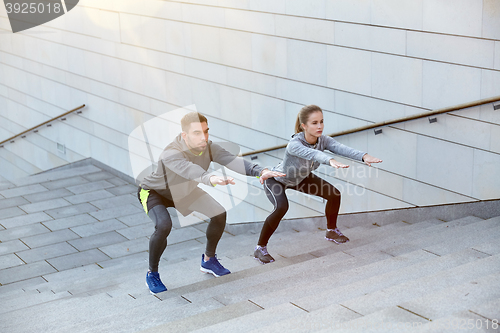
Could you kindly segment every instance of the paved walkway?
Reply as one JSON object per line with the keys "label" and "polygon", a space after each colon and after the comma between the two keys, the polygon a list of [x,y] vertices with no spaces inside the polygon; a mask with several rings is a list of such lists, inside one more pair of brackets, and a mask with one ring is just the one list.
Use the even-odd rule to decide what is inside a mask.
{"label": "paved walkway", "polygon": [[[0,181],[0,285],[6,285],[21,281],[22,286],[38,282],[41,276],[93,263],[99,263],[148,250],[148,237],[153,233],[153,225],[136,198],[137,187],[92,165],[82,167],[51,172],[10,182],[4,179]],[[173,229],[169,239],[169,245],[189,240],[204,244],[204,224],[193,226]]]}
{"label": "paved walkway", "polygon": [[148,238],[154,228],[136,198],[136,187],[93,164],[79,167],[54,171],[12,181],[0,180],[0,332],[15,332],[177,332],[326,332],[402,332],[398,324],[417,325],[408,332],[443,332],[450,321],[474,323],[473,332],[498,332],[498,326],[494,326],[500,316],[500,209],[498,201],[386,212],[377,212],[340,217],[341,230],[352,239],[348,244],[337,245],[324,240],[324,217],[283,222],[268,248],[277,261],[268,265],[260,265],[251,257],[259,225],[228,226],[218,247],[219,257],[232,274],[216,279],[199,271],[200,258],[205,246],[205,223],[174,229],[169,238],[169,246],[160,265],[160,272],[169,291],[152,297],[144,284],[148,253]]}

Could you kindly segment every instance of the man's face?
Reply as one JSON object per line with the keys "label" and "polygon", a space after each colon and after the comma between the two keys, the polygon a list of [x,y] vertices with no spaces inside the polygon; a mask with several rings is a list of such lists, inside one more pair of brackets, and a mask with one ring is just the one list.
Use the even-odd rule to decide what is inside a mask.
{"label": "man's face", "polygon": [[193,151],[198,153],[202,151],[206,148],[209,135],[208,132],[209,131],[208,124],[205,122],[199,123],[201,122],[194,122],[190,124],[188,132],[182,132],[182,136],[186,143],[189,148]]}

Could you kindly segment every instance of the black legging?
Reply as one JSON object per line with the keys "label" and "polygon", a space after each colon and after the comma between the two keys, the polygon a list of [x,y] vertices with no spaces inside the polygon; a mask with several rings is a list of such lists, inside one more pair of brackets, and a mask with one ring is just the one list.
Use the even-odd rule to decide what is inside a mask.
{"label": "black legging", "polygon": [[328,229],[335,229],[337,220],[338,212],[340,207],[341,195],[339,191],[332,185],[323,179],[311,173],[302,182],[295,186],[286,186],[273,178],[265,179],[264,186],[264,190],[268,198],[274,206],[274,209],[266,219],[263,226],[258,243],[261,246],[266,246],[270,238],[277,228],[281,220],[288,210],[289,206],[288,199],[285,192],[286,189],[291,189],[312,195],[319,196],[327,200],[325,211]]}
{"label": "black legging", "polygon": [[[189,207],[194,211],[197,211],[207,216],[212,216],[206,230],[207,241],[205,254],[209,257],[215,256],[216,248],[225,228],[226,220],[226,213],[223,207],[217,201],[207,194],[202,196]],[[148,214],[155,224],[155,230],[150,238],[149,245],[149,271],[158,271],[158,267],[161,256],[165,250],[167,245],[167,237],[170,233],[172,226],[172,221],[169,213],[164,205],[157,205],[150,209]]]}

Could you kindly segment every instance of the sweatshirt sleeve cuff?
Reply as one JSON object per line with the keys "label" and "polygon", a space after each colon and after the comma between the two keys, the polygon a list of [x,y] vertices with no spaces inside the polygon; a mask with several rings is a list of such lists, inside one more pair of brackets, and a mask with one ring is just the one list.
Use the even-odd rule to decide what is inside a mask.
{"label": "sweatshirt sleeve cuff", "polygon": [[202,183],[208,186],[214,186],[210,181],[210,176],[211,178],[212,174],[207,172],[208,173],[204,173],[201,178]]}

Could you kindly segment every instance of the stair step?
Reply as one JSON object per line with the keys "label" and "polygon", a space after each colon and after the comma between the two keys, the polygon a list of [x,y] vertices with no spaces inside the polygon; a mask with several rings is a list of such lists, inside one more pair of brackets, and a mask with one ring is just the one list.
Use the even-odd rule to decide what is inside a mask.
{"label": "stair step", "polygon": [[[299,306],[311,311],[320,307],[330,304],[336,299],[335,290],[325,290],[314,299],[313,297],[307,298],[307,297],[302,300],[295,300]],[[375,302],[381,295],[385,295],[384,298],[388,295],[386,290],[362,296],[363,300],[359,299],[359,302],[354,305],[355,301],[354,300],[349,304],[353,303],[353,309],[358,312],[364,314],[370,311],[376,311],[372,308],[379,306],[377,302]],[[493,257],[487,257],[484,259],[474,260],[486,256],[471,250],[464,250],[466,251],[445,258],[444,261],[449,262],[445,259],[451,258],[449,265],[453,267],[460,265],[462,258],[466,262],[469,260],[473,260],[470,264],[471,265],[478,261],[486,263]],[[424,276],[421,280],[425,281],[435,275],[432,266],[425,266],[415,270],[415,274],[432,274],[429,276]],[[397,285],[388,289],[396,289],[397,291],[390,295],[397,296],[397,292],[403,292],[399,289],[400,284]],[[452,269],[463,270],[464,264]],[[432,259],[435,261],[440,262],[440,257]],[[389,297],[388,300],[392,301],[394,298]],[[399,258],[395,256],[394,260],[398,260]],[[435,283],[434,286],[437,286],[441,284]],[[260,304],[257,300],[253,300],[258,304]],[[409,281],[402,284],[412,283]],[[442,274],[446,275],[447,270]],[[458,260],[453,260],[456,256]],[[373,299],[375,303],[369,301]],[[447,268],[445,264],[443,268]],[[405,295],[409,295],[406,291]],[[482,241],[480,238],[478,242]],[[415,290],[409,289],[413,292]],[[478,264],[480,267],[481,263]]]}
{"label": "stair step", "polygon": [[[470,279],[474,279],[486,274],[487,275],[495,273],[499,271],[500,256],[492,256],[486,258],[477,260],[433,274],[423,276],[416,279],[397,284],[386,288],[377,290],[367,294],[354,297],[333,296],[329,292],[329,299],[325,300],[320,296],[316,301],[310,296],[295,300],[296,304],[310,311],[335,303],[340,303],[358,313],[365,315],[382,310],[384,308],[399,305],[419,297],[448,288],[451,284],[459,284]],[[338,292],[348,292],[345,287],[338,289]],[[488,265],[493,265],[493,267],[484,267]]]}
{"label": "stair step", "polygon": [[[331,269],[311,271],[308,275],[308,279],[316,281],[313,285],[302,286],[299,290],[293,285],[293,280],[286,281],[293,286],[285,288],[249,299],[265,308],[277,305],[286,301],[291,301],[305,309],[309,310],[314,309],[315,304],[330,304],[337,297],[335,289],[338,289],[340,283],[361,281],[367,278],[379,275],[383,270],[388,271],[396,270],[409,264],[426,259],[425,254],[429,254],[429,258],[434,259],[433,255],[424,251],[418,250],[398,257],[390,257],[382,262],[377,262],[385,258],[382,258],[366,265],[362,265],[362,261],[353,265],[354,269],[349,266],[345,266],[345,270],[341,267],[331,266]],[[311,295],[311,304],[308,302],[301,304],[295,302],[305,294]],[[296,280],[298,284],[303,281],[304,277],[297,276]],[[339,280],[335,287],[331,286],[331,281]],[[481,254],[474,251],[469,256],[476,256]],[[389,263],[391,266],[382,266],[381,263]],[[230,298],[237,298],[237,295],[231,295]],[[359,285],[353,290],[360,289]],[[317,286],[323,286],[319,290]],[[478,242],[482,241],[480,236]],[[404,258],[407,260],[400,260]]]}
{"label": "stair step", "polygon": [[[391,264],[392,269],[399,269],[400,265],[407,265],[413,262],[435,257],[432,254],[419,250],[409,253],[404,261],[394,258],[388,254],[383,252],[384,246],[390,246],[386,240],[382,239],[372,245],[375,249],[371,252],[365,252],[365,254],[372,255],[378,254],[378,258],[369,259],[377,263],[367,262],[363,255],[358,256],[354,258],[344,266],[342,262],[335,265],[322,268],[319,266],[316,270],[312,269],[307,272],[308,279],[316,279],[319,285],[327,286],[323,293],[328,290],[333,275],[338,276],[338,279],[342,281],[341,273],[353,269],[352,279],[357,280],[380,274],[381,270],[378,261],[383,260]],[[258,293],[258,287],[253,289],[250,294],[254,295],[253,301],[265,308],[276,305],[286,300],[293,300],[294,297],[299,297],[306,293],[316,293],[318,288],[308,285],[297,289],[294,283],[301,283],[305,277],[299,275],[294,277],[287,274],[286,280],[278,284],[286,287],[259,297],[253,293]],[[232,299],[238,299],[238,294],[228,294],[226,299],[217,298],[226,304]],[[422,231],[418,230],[412,233],[404,233],[409,236]],[[434,229],[441,226],[431,227],[422,230]],[[345,250],[343,252],[348,253],[350,252]],[[286,288],[290,284],[292,285]]]}
{"label": "stair step", "polygon": [[17,186],[20,186],[33,184],[56,180],[89,174],[98,172],[102,171],[101,169],[92,165],[85,166],[67,169],[61,170],[56,170],[45,172],[38,174],[22,178],[15,179],[11,181]]}
{"label": "stair step", "polygon": [[[283,304],[264,311],[258,311],[238,317],[213,325],[204,327],[192,332],[202,333],[209,332],[225,332],[229,330],[233,332],[246,332],[251,328],[259,332],[272,332],[266,328],[276,321],[283,320],[301,315],[304,311],[289,303]],[[304,332],[307,330],[302,330],[300,331]]]}
{"label": "stair step", "polygon": [[189,317],[174,321],[145,330],[144,333],[167,332],[177,333],[186,332],[191,332],[200,328],[202,328],[208,325],[214,325],[218,323],[223,323],[229,320],[261,311],[262,309],[256,305],[248,301],[244,301],[242,302],[233,304],[229,306],[225,306]]}
{"label": "stair step", "polygon": [[[498,298],[500,295],[498,288],[491,288],[498,286],[500,279],[500,272],[487,275],[477,274],[473,281],[477,283],[475,286],[468,281],[455,286],[448,287],[435,294],[429,294],[419,299],[401,304],[390,306],[356,319],[341,323],[346,327],[335,332],[352,332],[352,327],[358,327],[362,328],[363,332],[375,332],[380,331],[380,327],[384,327],[384,332],[400,332],[403,330],[396,325],[410,323],[413,327],[417,323],[423,325],[413,331],[420,332],[432,329],[438,332],[446,331],[444,328],[434,327],[435,322],[443,323],[435,319],[443,318],[443,314],[451,315],[458,308],[455,305],[457,301],[461,302],[462,306],[466,308],[476,302],[483,302]],[[426,304],[426,309],[422,308],[416,309],[415,306],[418,302]],[[437,303],[433,304],[431,302],[435,301],[438,299]],[[329,332],[329,330],[323,330],[322,332]],[[431,307],[437,312],[432,312]],[[427,327],[423,331],[421,327]],[[485,286],[489,290],[484,290]],[[471,318],[479,318],[476,316]]]}
{"label": "stair step", "polygon": [[[298,274],[309,270],[317,265],[317,261],[321,261],[325,266],[327,262],[335,262],[341,259],[349,259],[353,257],[339,251],[339,247],[331,242],[322,241],[321,243],[331,248],[332,258],[322,257],[318,260],[315,255],[306,260],[299,265],[288,266],[288,264],[281,266],[282,258],[271,264],[260,266],[267,268],[261,273],[256,266],[253,270],[246,272],[241,272],[241,278],[212,288],[205,288],[202,290],[194,290],[187,294],[182,295],[192,301],[202,300],[205,298],[218,295],[222,292],[230,294],[234,291],[242,289],[242,286],[249,287],[257,283],[258,284],[288,275]],[[306,241],[316,245],[313,250],[318,247],[318,242],[309,233],[304,236],[295,235],[293,239],[286,237],[277,247],[279,251],[283,245],[283,250],[290,247],[290,243],[298,243],[300,237],[303,243]],[[321,253],[324,255],[330,253],[322,249]],[[218,299],[225,304],[229,304],[230,302],[226,303],[227,300]],[[287,257],[291,259],[305,255],[305,253],[299,256]],[[255,274],[259,274],[259,279],[254,279]],[[271,267],[276,268],[271,271]],[[387,225],[386,229],[391,228]],[[381,229],[377,227],[376,230]]]}

